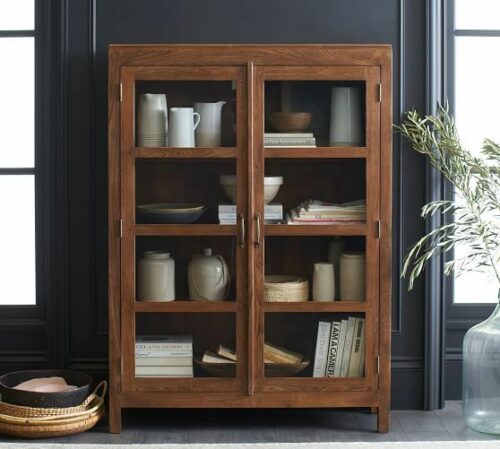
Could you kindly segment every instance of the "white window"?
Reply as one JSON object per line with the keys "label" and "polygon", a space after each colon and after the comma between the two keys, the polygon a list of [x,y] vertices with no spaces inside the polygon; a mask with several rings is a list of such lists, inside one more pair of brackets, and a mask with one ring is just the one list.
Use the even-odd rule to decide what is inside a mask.
{"label": "white window", "polygon": [[[453,97],[456,122],[462,145],[474,153],[478,153],[484,138],[489,138],[500,144],[500,0],[454,0],[453,52],[454,60],[453,75],[454,90]],[[467,273],[454,279],[454,303],[493,303],[497,301],[497,286],[493,278],[481,273]],[[455,256],[463,255],[466,249],[458,247],[455,252]]]}
{"label": "white window", "polygon": [[0,59],[1,63],[0,78],[0,212],[0,305],[36,305],[35,246],[35,178],[36,174],[35,155],[35,0],[0,0]]}

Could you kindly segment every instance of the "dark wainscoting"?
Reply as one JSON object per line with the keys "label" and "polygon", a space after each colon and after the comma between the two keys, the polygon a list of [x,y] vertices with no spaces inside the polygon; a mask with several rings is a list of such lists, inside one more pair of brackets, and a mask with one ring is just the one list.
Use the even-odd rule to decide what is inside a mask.
{"label": "dark wainscoting", "polygon": [[[65,95],[64,150],[67,209],[65,213],[67,263],[62,271],[67,295],[56,295],[45,313],[51,316],[32,329],[15,323],[0,324],[0,347],[0,370],[57,364],[87,371],[99,377],[107,376],[107,150],[106,146],[107,98],[107,45],[111,43],[391,43],[394,50],[394,118],[396,122],[404,110],[415,107],[424,111],[426,97],[425,2],[417,0],[382,0],[375,2],[360,0],[239,0],[190,0],[150,0],[144,3],[133,0],[54,0],[61,8],[63,44],[59,50],[63,56],[65,83],[60,84]],[[400,260],[407,249],[423,232],[424,226],[419,217],[419,210],[425,199],[425,165],[423,160],[404,146],[398,135],[394,137],[394,259],[393,346],[393,408],[422,408],[424,339],[424,292],[422,282],[409,294],[399,278]],[[48,341],[64,343],[50,345],[40,335],[50,335]],[[13,341],[20,341],[13,350]]]}

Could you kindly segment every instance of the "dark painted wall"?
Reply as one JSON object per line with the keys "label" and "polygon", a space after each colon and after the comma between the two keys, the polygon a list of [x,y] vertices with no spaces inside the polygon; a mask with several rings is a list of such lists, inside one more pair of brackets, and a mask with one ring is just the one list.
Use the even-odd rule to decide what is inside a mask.
{"label": "dark painted wall", "polygon": [[[425,105],[425,2],[417,0],[381,0],[369,2],[365,0],[200,0],[94,0],[67,0],[67,144],[66,148],[68,258],[67,295],[59,306],[67,311],[66,329],[57,335],[70,344],[61,350],[60,362],[76,369],[87,370],[103,376],[106,371],[107,333],[107,229],[106,80],[107,73],[106,48],[109,43],[391,43],[394,50],[394,115],[396,120],[404,109],[415,107],[423,110]],[[399,262],[402,254],[424,230],[418,212],[425,195],[424,165],[421,159],[405,148],[401,149],[399,136],[394,137],[394,293],[393,336],[393,406],[397,408],[418,408],[422,407],[423,339],[423,289],[420,283],[410,295],[398,281]],[[23,342],[24,350],[41,352],[38,366],[47,364],[50,356],[48,346],[27,337]],[[4,349],[0,341],[0,369],[7,369]],[[15,365],[35,365],[21,359]],[[10,330],[21,333],[30,331],[20,328]]]}

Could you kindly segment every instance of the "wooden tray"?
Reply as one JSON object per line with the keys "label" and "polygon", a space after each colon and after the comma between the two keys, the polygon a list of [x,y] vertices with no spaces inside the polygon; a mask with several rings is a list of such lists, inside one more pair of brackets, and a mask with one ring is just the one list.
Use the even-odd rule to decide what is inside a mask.
{"label": "wooden tray", "polygon": [[[298,363],[265,363],[265,377],[292,377],[298,375],[310,365],[310,360],[307,359]],[[215,377],[235,377],[236,363],[211,363],[203,362],[199,359],[195,359],[195,363],[207,373]]]}

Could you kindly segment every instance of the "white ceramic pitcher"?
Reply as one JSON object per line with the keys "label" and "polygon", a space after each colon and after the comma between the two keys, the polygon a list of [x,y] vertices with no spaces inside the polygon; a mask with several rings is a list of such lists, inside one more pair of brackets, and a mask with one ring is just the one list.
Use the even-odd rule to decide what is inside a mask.
{"label": "white ceramic pitcher", "polygon": [[200,114],[200,123],[195,133],[196,145],[198,147],[219,147],[221,144],[221,116],[222,106],[227,103],[224,101],[220,101],[215,103],[201,102],[194,103],[194,111]]}
{"label": "white ceramic pitcher", "polygon": [[193,111],[193,108],[179,107],[174,107],[170,109],[169,133],[168,138],[168,145],[171,147],[195,147],[195,142],[194,133],[200,122],[200,114]]}

